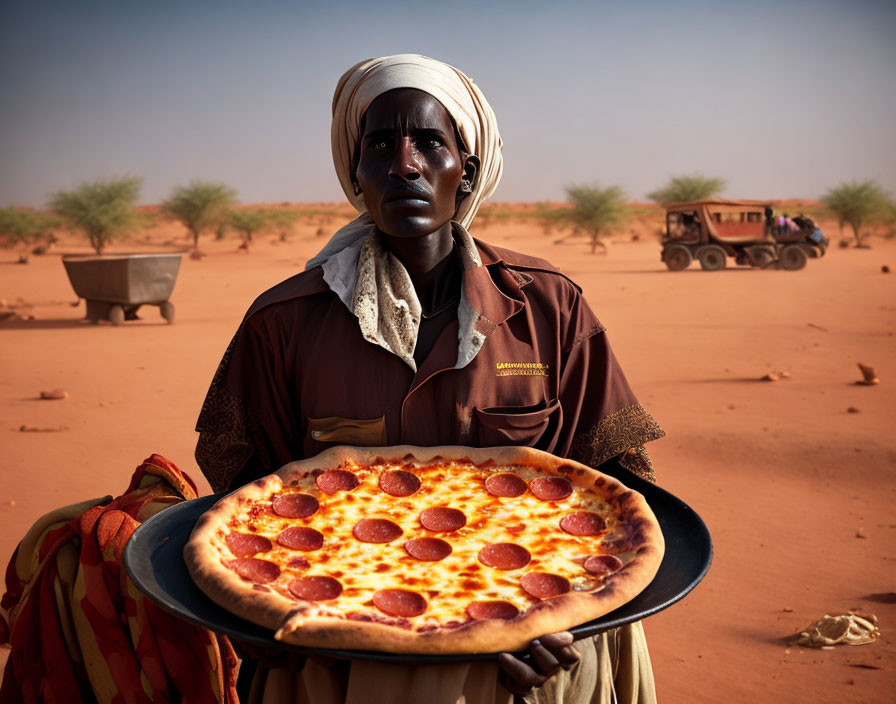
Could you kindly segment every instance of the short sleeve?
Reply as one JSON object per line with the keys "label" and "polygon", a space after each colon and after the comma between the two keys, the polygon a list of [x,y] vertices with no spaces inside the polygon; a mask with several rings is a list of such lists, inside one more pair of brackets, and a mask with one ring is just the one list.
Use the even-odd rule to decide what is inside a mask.
{"label": "short sleeve", "polygon": [[658,424],[636,398],[610,346],[606,331],[583,299],[579,296],[572,302],[570,323],[565,337],[564,364],[559,383],[559,398],[563,412],[564,433],[558,446],[559,453],[593,467],[642,446],[647,442],[663,437],[664,433]]}
{"label": "short sleeve", "polygon": [[230,487],[238,475],[243,483],[270,473],[295,458],[295,439],[293,403],[289,389],[283,347],[279,342],[276,316],[261,314],[246,318],[228,348],[216,372],[198,418],[196,429],[200,434],[195,453],[197,463],[216,492]]}

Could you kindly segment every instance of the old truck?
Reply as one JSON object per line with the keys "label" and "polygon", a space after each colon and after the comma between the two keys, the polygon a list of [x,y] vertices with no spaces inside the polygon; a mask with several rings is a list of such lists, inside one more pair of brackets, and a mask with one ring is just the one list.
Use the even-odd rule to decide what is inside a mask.
{"label": "old truck", "polygon": [[802,269],[810,258],[820,258],[825,254],[828,241],[810,218],[802,216],[787,219],[783,214],[776,216],[769,203],[762,201],[739,201],[715,199],[691,202],[670,204],[666,206],[666,226],[663,234],[661,259],[671,271],[685,270],[696,258],[703,270],[717,270],[725,268],[729,257],[733,257],[736,265],[764,268],[778,268],[792,271]]}

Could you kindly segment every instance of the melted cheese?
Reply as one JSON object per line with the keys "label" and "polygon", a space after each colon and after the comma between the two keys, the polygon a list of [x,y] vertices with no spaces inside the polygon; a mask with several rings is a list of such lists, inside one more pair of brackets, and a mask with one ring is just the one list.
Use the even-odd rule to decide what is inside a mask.
{"label": "melted cheese", "polygon": [[[527,572],[547,572],[569,578],[573,590],[598,590],[601,580],[585,572],[581,562],[590,555],[604,553],[602,541],[615,537],[616,520],[598,494],[575,487],[569,498],[554,502],[542,501],[529,492],[514,498],[494,497],[485,490],[484,481],[493,473],[514,472],[526,481],[541,475],[527,467],[487,467],[448,463],[413,466],[398,462],[369,466],[346,465],[341,468],[354,472],[360,483],[355,489],[328,495],[320,491],[310,475],[277,493],[300,491],[317,497],[321,508],[306,519],[287,519],[274,514],[270,507],[274,494],[252,511],[248,507],[230,521],[229,530],[263,535],[271,540],[274,549],[254,557],[272,561],[283,569],[278,579],[267,585],[291,601],[296,601],[287,588],[296,576],[334,576],[343,585],[343,593],[334,600],[313,602],[312,611],[318,615],[341,616],[354,612],[381,614],[372,603],[374,591],[391,588],[415,590],[429,602],[426,612],[409,620],[415,629],[469,621],[466,609],[471,601],[503,600],[514,604],[522,613],[540,600],[522,589],[519,578]],[[477,553],[488,544],[512,542],[527,549],[533,557],[524,568],[502,571],[480,563]],[[397,524],[404,534],[387,544],[362,543],[353,536],[352,527],[363,518],[385,518]],[[418,516],[425,508],[444,506],[461,510],[466,517],[466,526],[452,533],[435,533],[422,527]],[[608,525],[600,536],[571,536],[558,525],[562,517],[575,510],[599,513]],[[312,527],[325,535],[323,548],[308,552],[292,550],[276,544],[279,533],[292,526]],[[449,542],[453,553],[439,562],[420,561],[408,555],[401,546],[410,539],[430,536]],[[422,482],[421,488],[409,497],[395,497],[383,492],[377,484],[380,473],[396,469],[413,472]],[[309,561],[310,567],[288,567],[289,562],[300,555]],[[223,541],[223,532],[216,541],[225,561],[232,558]]]}

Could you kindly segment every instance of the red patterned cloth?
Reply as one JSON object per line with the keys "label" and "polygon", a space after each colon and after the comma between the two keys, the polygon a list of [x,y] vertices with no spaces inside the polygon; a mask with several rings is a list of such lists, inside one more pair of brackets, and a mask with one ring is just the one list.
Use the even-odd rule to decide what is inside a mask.
{"label": "red patterned cloth", "polygon": [[104,704],[170,702],[237,704],[235,684],[239,662],[228,639],[175,618],[144,597],[129,580],[120,561],[123,549],[134,530],[146,519],[171,505],[198,497],[194,482],[163,456],[154,454],[136,469],[127,491],[114,500],[109,496],[58,509],[38,520],[18,546],[6,570],[6,593],[0,602],[0,643],[10,643],[11,649],[0,692],[0,704],[100,702]]}

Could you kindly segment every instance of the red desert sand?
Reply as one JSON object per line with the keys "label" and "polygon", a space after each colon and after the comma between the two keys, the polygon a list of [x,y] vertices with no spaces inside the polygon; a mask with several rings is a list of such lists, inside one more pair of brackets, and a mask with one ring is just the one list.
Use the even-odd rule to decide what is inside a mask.
{"label": "red desert sand", "polygon": [[[665,704],[705,702],[885,702],[896,689],[896,605],[891,597],[896,583],[896,435],[893,430],[896,413],[896,279],[881,274],[881,265],[896,256],[896,240],[873,237],[871,249],[829,247],[828,255],[797,272],[740,269],[669,272],[660,261],[655,222],[637,221],[633,231],[611,239],[607,255],[591,255],[582,239],[556,244],[536,223],[509,218],[473,230],[473,234],[493,243],[548,258],[579,283],[604,325],[636,393],[667,431],[667,437],[650,445],[660,484],[689,503],[706,521],[715,541],[715,562],[706,580],[680,603],[645,622],[660,698]],[[58,254],[88,251],[79,239],[68,236],[49,254],[17,266],[15,251],[0,252],[0,298],[34,316],[0,319],[0,430],[3,434],[0,476],[0,560],[5,565],[19,539],[38,516],[59,506],[125,490],[133,469],[152,452],[162,453],[199,481],[201,492],[209,491],[193,460],[195,419],[216,366],[248,305],[259,292],[298,271],[325,240],[317,231],[332,232],[344,219],[341,214],[326,221],[319,215],[299,221],[285,243],[272,235],[257,236],[247,255],[234,239],[201,241],[204,259],[184,258],[173,296],[178,321],[169,327],[154,307],[142,308],[139,319],[119,326],[82,324],[84,305],[77,306]],[[870,645],[819,650],[787,645],[787,639],[827,613],[876,614],[882,637]],[[187,246],[179,226],[166,224],[139,242],[119,242],[112,251],[163,251],[162,241]],[[858,363],[874,366],[879,385],[855,385]],[[69,393],[63,402],[40,401],[40,391],[59,388]],[[830,238],[837,240],[836,223],[821,222]],[[759,381],[770,370],[780,377],[776,384]]]}

